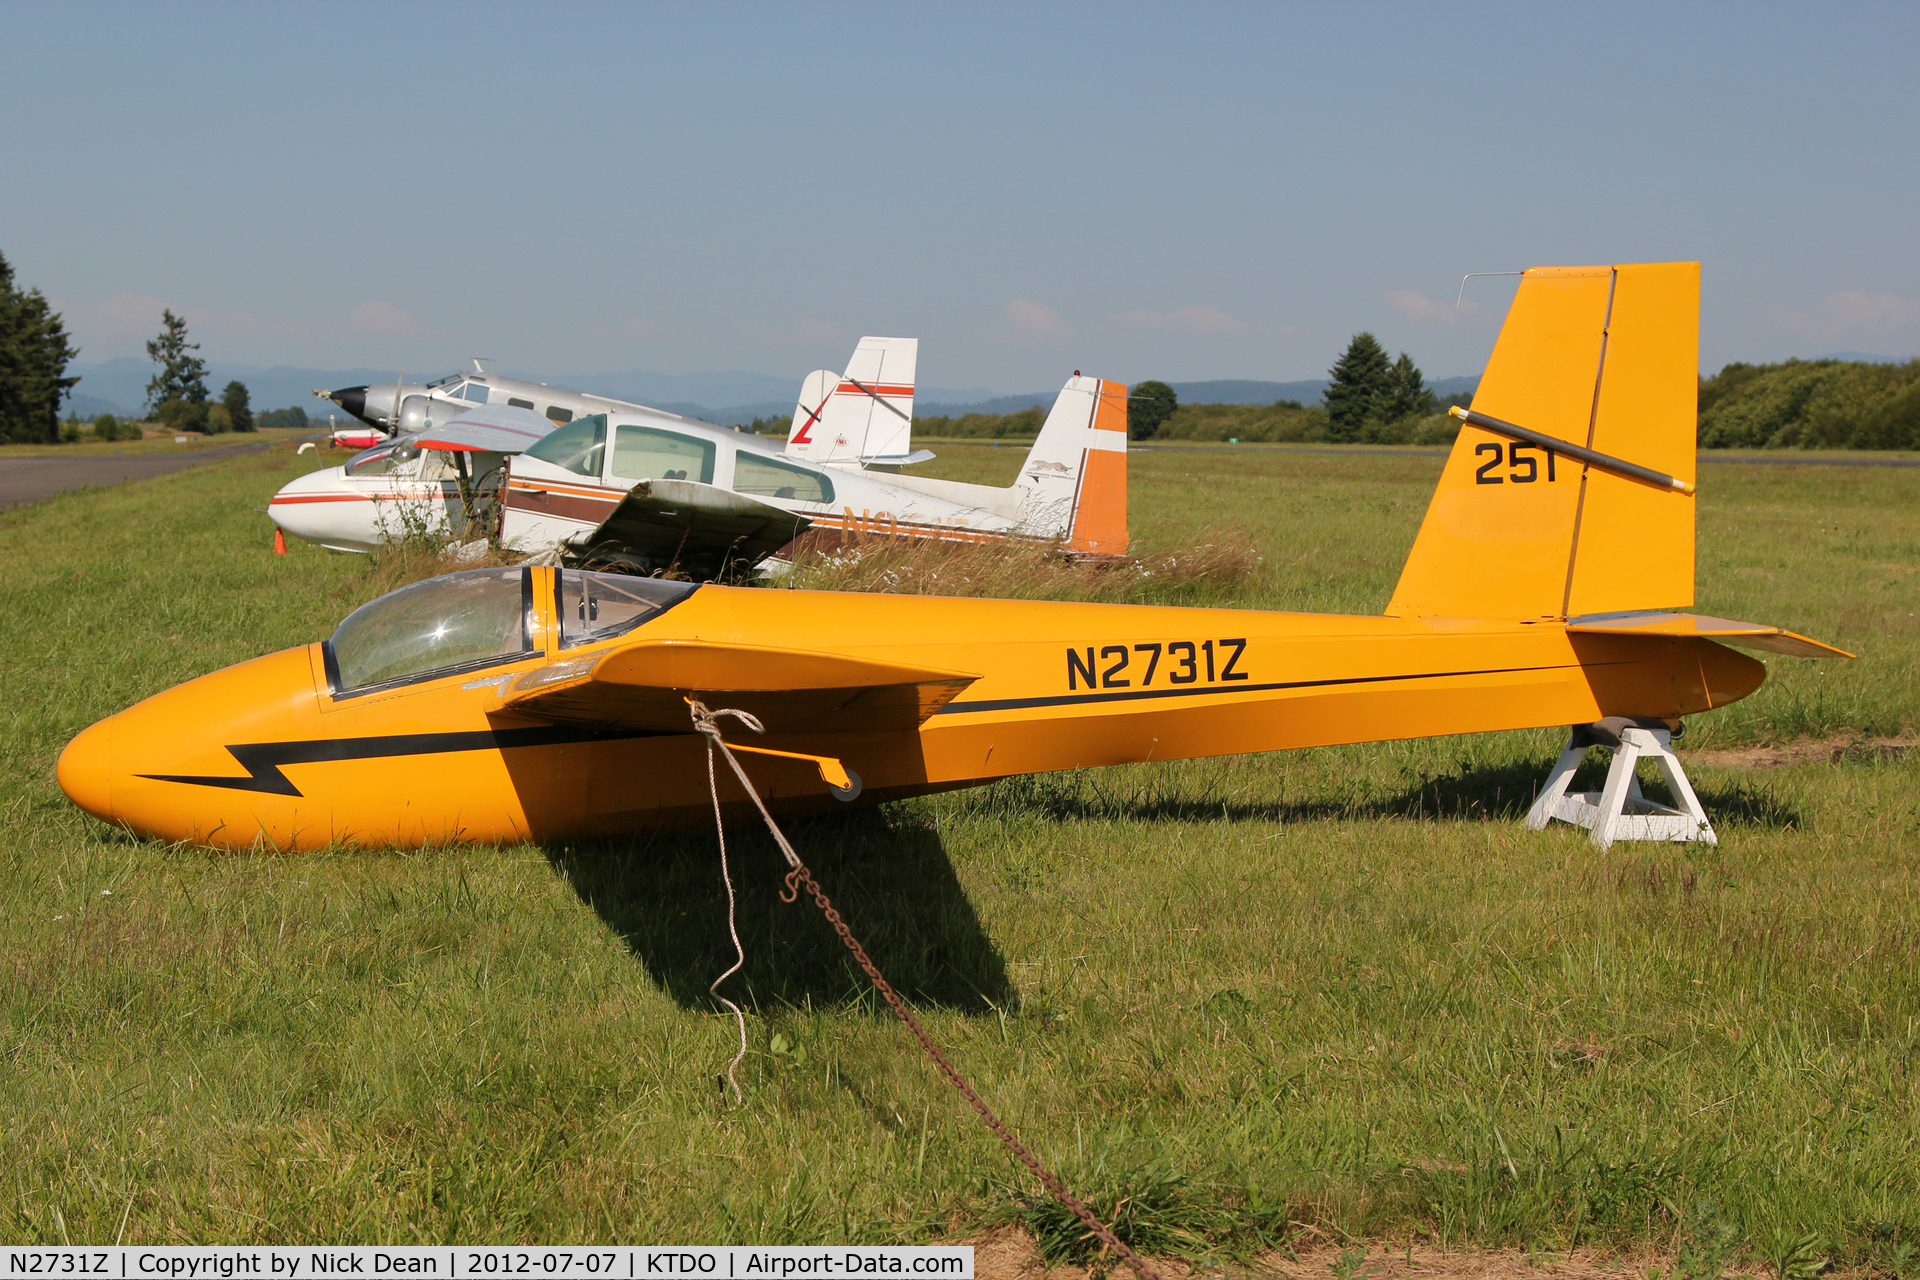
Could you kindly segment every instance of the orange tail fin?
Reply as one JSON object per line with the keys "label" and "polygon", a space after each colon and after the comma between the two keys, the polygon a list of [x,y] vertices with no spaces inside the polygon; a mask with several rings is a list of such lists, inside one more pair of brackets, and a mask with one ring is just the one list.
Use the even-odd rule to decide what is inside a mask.
{"label": "orange tail fin", "polygon": [[[1479,427],[1463,425],[1390,604],[1388,615],[1547,619],[1614,611],[1691,605],[1694,585],[1694,506],[1691,494],[1574,460]],[[1533,268],[1526,272],[1474,398],[1473,411],[1691,482],[1695,464],[1699,271],[1697,263]]]}

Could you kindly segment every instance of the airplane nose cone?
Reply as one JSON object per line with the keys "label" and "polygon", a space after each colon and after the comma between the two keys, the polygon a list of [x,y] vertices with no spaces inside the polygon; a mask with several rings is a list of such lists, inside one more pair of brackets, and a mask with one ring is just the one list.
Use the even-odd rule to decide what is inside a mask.
{"label": "airplane nose cone", "polygon": [[59,758],[57,766],[57,780],[63,791],[77,805],[103,821],[113,821],[109,760],[112,735],[111,721],[102,721],[83,731],[69,742]]}
{"label": "airplane nose cone", "polygon": [[354,417],[366,420],[365,413],[367,385],[361,385],[335,390],[329,394],[328,398]]}

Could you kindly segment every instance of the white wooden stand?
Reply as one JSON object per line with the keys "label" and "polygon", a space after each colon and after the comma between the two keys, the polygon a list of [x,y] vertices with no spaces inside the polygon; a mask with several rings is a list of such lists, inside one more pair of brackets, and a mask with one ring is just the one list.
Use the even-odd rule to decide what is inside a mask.
{"label": "white wooden stand", "polygon": [[[1669,730],[1628,727],[1620,729],[1603,792],[1567,793],[1568,783],[1589,749],[1606,744],[1591,729],[1579,726],[1527,815],[1526,827],[1539,831],[1555,818],[1590,829],[1594,844],[1604,851],[1616,840],[1698,841],[1717,845],[1716,835],[1672,748]],[[1680,809],[1654,803],[1643,796],[1635,770],[1642,756],[1655,759]]]}

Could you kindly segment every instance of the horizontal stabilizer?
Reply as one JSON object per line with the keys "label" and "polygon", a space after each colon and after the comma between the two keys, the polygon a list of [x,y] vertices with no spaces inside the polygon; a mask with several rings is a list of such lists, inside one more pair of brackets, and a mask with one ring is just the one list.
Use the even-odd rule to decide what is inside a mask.
{"label": "horizontal stabilizer", "polygon": [[690,731],[687,697],[698,696],[713,706],[742,709],[760,718],[770,733],[894,731],[914,729],[977,679],[977,675],[873,661],[823,652],[692,641],[638,640],[611,650],[553,664],[526,674],[502,688],[502,709],[562,723],[672,731]]}
{"label": "horizontal stabilizer", "polygon": [[450,451],[520,453],[553,431],[556,424],[532,410],[506,404],[458,407],[449,401],[434,400],[432,409],[446,409],[449,418],[442,424],[432,414],[416,442],[422,448]]}
{"label": "horizontal stabilizer", "polygon": [[1669,637],[1698,637],[1788,656],[1815,658],[1831,657],[1854,658],[1854,654],[1781,628],[1698,615],[1659,613],[1594,614],[1568,620],[1568,632]]}
{"label": "horizontal stabilizer", "polygon": [[656,569],[672,568],[697,579],[718,576],[730,562],[750,566],[786,544],[812,525],[808,517],[720,487],[692,481],[655,479],[641,482],[628,492],[613,512],[578,545],[588,554],[598,549],[629,553]]}

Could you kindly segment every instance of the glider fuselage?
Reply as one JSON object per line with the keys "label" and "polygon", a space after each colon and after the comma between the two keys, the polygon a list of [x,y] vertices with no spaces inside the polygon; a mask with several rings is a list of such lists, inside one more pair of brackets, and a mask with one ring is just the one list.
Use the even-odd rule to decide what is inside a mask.
{"label": "glider fuselage", "polygon": [[[528,652],[509,660],[371,692],[341,695],[321,644],[283,651],[213,673],[153,697],[83,732],[60,759],[60,784],[87,811],[146,836],[226,846],[318,847],[341,842],[411,846],[442,841],[548,840],[685,824],[709,812],[704,743],[695,732],[550,722],[502,704],[512,678],[632,642],[769,647],[976,676],[917,727],[863,721],[855,711],[830,726],[788,732],[771,716],[766,737],[729,733],[746,743],[838,758],[863,778],[862,803],[985,783],[1008,775],[1091,766],[1585,722],[1616,714],[1677,718],[1744,697],[1764,680],[1764,665],[1703,638],[1571,634],[1564,623],[1386,618],[1254,611],[801,592],[704,586],[618,639],[562,650],[552,569],[529,570]],[[752,755],[745,764],[777,811],[827,810],[838,805],[813,765]]]}

